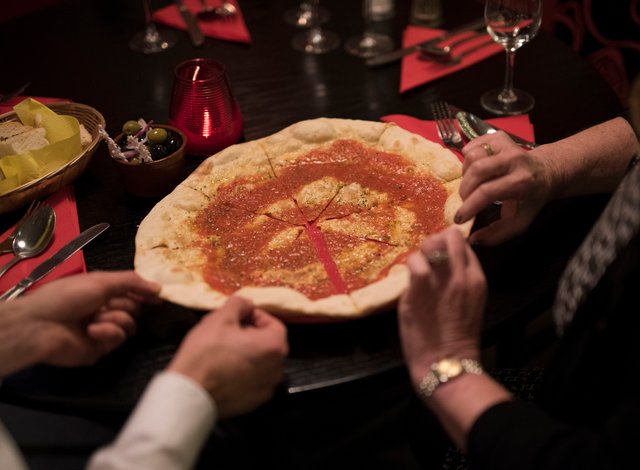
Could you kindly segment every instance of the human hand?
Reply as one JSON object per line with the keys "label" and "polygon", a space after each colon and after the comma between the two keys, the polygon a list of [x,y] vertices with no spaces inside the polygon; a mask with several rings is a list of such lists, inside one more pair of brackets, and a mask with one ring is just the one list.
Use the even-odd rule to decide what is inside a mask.
{"label": "human hand", "polygon": [[[410,285],[400,300],[398,309],[400,333],[404,355],[407,362],[412,380],[416,387],[429,370],[432,363],[445,357],[452,357],[478,359],[482,316],[486,298],[486,282],[478,260],[458,229],[453,227],[428,237],[423,243],[419,251],[410,255],[407,262],[410,272]],[[447,262],[430,264],[426,257],[430,254],[442,250],[446,251],[449,258]]]}
{"label": "human hand", "polygon": [[78,366],[91,364],[123,343],[136,329],[136,321],[141,301],[156,302],[160,287],[154,283],[147,282],[132,271],[116,272],[95,272],[67,277],[46,284],[25,296],[2,304],[1,309],[5,322],[2,333],[14,346],[11,350],[0,348],[4,363],[0,376],[37,362],[61,366]]}
{"label": "human hand", "polygon": [[[469,242],[490,245],[499,244],[525,231],[544,205],[550,200],[552,187],[551,168],[540,159],[536,158],[536,150],[526,151],[515,144],[504,132],[500,131],[495,134],[482,136],[471,141],[461,150],[465,159],[463,166],[463,178],[459,191],[463,202],[456,215],[455,223],[465,223],[494,201],[498,200],[502,201],[500,219],[486,227],[479,229],[471,235]],[[484,146],[490,146],[494,153],[490,156]]]}
{"label": "human hand", "polygon": [[250,412],[272,397],[275,386],[283,379],[283,359],[288,353],[285,327],[281,322],[264,311],[253,307],[250,302],[239,297],[230,297],[222,307],[204,316],[199,323],[192,328],[185,338],[168,369],[187,376],[204,387],[216,402],[220,416],[224,418]]}

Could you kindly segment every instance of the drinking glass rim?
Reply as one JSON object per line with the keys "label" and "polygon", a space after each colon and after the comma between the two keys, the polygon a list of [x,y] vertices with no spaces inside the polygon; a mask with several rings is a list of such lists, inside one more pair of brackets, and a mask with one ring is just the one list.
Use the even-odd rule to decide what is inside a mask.
{"label": "drinking glass rim", "polygon": [[[226,68],[223,64],[213,59],[207,58],[194,58],[183,61],[174,67],[174,74],[176,79],[182,81],[190,83],[200,83],[219,79],[225,76]],[[190,65],[197,65],[200,64],[204,64],[213,65],[217,70],[217,74],[215,70],[209,75],[204,78],[188,78],[180,75],[181,70]]]}

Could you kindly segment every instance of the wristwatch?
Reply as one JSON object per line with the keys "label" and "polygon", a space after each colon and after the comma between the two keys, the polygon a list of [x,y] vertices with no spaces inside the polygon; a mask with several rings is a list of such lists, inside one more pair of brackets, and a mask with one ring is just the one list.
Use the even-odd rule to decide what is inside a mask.
{"label": "wristwatch", "polygon": [[478,361],[464,358],[461,359],[451,358],[445,358],[431,365],[431,370],[422,380],[419,385],[419,392],[422,397],[427,398],[431,397],[436,388],[442,384],[448,382],[465,373],[469,373],[479,375],[483,373],[483,369],[481,365]]}

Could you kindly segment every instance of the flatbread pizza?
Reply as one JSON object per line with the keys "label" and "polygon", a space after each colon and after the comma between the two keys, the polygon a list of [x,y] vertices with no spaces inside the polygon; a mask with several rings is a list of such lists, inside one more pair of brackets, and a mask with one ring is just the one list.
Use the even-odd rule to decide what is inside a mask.
{"label": "flatbread pizza", "polygon": [[[251,299],[255,304],[291,322],[337,321],[361,317],[393,306],[408,284],[407,256],[416,249],[423,238],[453,224],[453,217],[461,202],[458,192],[462,165],[452,151],[390,123],[322,118],[296,123],[268,137],[234,145],[210,157],[152,209],[140,225],[136,238],[135,270],[144,277],[162,284],[161,297],[186,307],[207,310],[221,306],[229,295],[235,294]],[[469,222],[459,229],[468,235]]]}

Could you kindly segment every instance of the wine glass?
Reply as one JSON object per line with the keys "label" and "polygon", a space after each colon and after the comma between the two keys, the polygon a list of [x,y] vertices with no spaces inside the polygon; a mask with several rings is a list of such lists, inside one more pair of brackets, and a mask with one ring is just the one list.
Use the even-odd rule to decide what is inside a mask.
{"label": "wine glass", "polygon": [[129,46],[133,51],[149,54],[161,52],[173,46],[176,41],[176,37],[174,33],[168,31],[161,34],[157,29],[153,20],[151,6],[149,0],[143,0],[143,4],[146,24],[145,30],[135,35],[130,41]]}
{"label": "wine glass", "polygon": [[540,26],[542,17],[542,0],[486,0],[485,9],[485,18],[487,30],[496,43],[500,43],[506,50],[506,64],[505,81],[503,89],[490,91],[481,96],[481,104],[486,110],[499,115],[514,115],[526,112],[533,108],[535,100],[530,94],[513,88],[513,79],[515,56],[516,51],[535,36]]}
{"label": "wine glass", "polygon": [[330,14],[326,9],[319,7],[314,10],[311,1],[306,0],[302,0],[297,8],[287,10],[284,14],[284,21],[290,25],[302,28],[306,28],[314,24],[320,23],[324,23],[329,20]]}
{"label": "wine glass", "polygon": [[368,58],[393,50],[393,42],[391,38],[385,35],[374,33],[372,29],[373,21],[373,0],[363,0],[363,6],[364,30],[363,34],[349,38],[345,44],[345,50],[350,53],[359,57]]}
{"label": "wine glass", "polygon": [[340,43],[339,37],[333,32],[321,29],[321,22],[317,10],[319,7],[319,0],[311,0],[310,4],[313,11],[312,16],[315,22],[311,25],[311,29],[300,33],[294,36],[291,43],[294,49],[305,53],[320,54],[328,52],[338,47]]}

